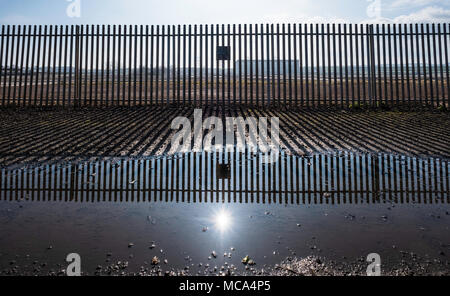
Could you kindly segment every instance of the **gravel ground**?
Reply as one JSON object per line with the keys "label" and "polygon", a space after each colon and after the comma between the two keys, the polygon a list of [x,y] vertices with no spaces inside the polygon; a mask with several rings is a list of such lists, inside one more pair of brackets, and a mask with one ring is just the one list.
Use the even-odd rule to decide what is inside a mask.
{"label": "gravel ground", "polygon": [[[289,257],[279,263],[272,266],[265,265],[261,266],[252,262],[240,266],[230,265],[217,266],[199,263],[200,271],[191,273],[189,264],[183,269],[168,268],[166,260],[155,257],[149,262],[144,262],[138,270],[130,270],[128,261],[117,261],[103,266],[99,265],[95,270],[88,272],[82,272],[82,275],[89,276],[195,276],[249,276],[253,275],[258,276],[365,276],[368,264],[364,258],[360,258],[344,262],[337,262],[316,256],[308,256],[303,258]],[[381,266],[381,275],[386,276],[450,276],[450,266],[449,262],[438,260],[430,260],[420,257],[413,253],[403,252],[400,265],[395,268]],[[0,275],[13,276],[31,276],[63,276],[66,272],[62,264],[50,267],[45,263],[33,261],[29,265],[19,266],[12,260],[9,267],[0,271]],[[192,262],[191,267],[195,265]]]}

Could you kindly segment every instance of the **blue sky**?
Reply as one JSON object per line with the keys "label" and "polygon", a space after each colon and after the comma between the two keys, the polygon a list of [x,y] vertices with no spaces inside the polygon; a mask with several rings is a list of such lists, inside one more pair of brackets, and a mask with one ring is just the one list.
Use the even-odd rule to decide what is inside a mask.
{"label": "blue sky", "polygon": [[219,0],[71,0],[80,2],[80,17],[69,17],[66,12],[68,6],[74,3],[67,0],[0,0],[0,24],[153,24],[250,23],[276,23],[345,22],[354,23],[369,22],[373,23],[384,22],[450,22],[450,0],[445,0]]}

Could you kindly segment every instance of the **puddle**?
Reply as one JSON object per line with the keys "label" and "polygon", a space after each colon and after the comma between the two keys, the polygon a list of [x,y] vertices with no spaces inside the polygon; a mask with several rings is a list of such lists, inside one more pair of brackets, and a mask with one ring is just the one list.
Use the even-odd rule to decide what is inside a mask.
{"label": "puddle", "polygon": [[278,264],[288,256],[302,258],[312,255],[339,262],[361,261],[366,266],[365,259],[369,253],[380,253],[383,268],[394,269],[404,263],[406,253],[422,263],[438,262],[437,271],[449,272],[448,257],[450,253],[449,161],[444,159],[407,157],[401,155],[341,153],[320,154],[303,157],[282,154],[276,163],[263,163],[263,156],[258,154],[220,153],[202,152],[155,158],[127,159],[99,159],[94,161],[45,163],[20,168],[16,167],[2,168],[0,172],[0,271],[7,273],[17,265],[17,273],[40,273],[65,269],[65,256],[70,253],[80,253],[83,272],[93,274],[97,267],[128,261],[127,271],[137,272],[151,265],[152,257],[158,256],[161,270],[188,270],[192,274],[202,273],[234,264],[236,273],[247,272],[241,261],[248,254],[260,269]]}

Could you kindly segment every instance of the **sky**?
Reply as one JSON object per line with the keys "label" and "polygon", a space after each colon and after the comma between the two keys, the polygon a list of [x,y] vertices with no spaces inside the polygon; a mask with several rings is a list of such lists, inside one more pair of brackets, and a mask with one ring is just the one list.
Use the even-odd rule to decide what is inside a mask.
{"label": "sky", "polygon": [[141,24],[217,24],[240,23],[351,23],[387,23],[391,22],[402,23],[418,22],[433,23],[450,23],[450,0],[444,0],[48,0],[0,0],[0,24]]}

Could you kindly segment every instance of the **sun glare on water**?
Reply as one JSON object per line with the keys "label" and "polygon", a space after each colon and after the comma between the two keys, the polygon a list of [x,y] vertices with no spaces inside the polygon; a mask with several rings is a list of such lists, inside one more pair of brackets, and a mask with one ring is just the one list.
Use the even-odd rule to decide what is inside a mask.
{"label": "sun glare on water", "polygon": [[217,213],[216,214],[214,220],[215,220],[215,224],[218,229],[219,230],[223,232],[229,229],[232,221],[231,216],[231,214],[227,211],[222,209]]}

